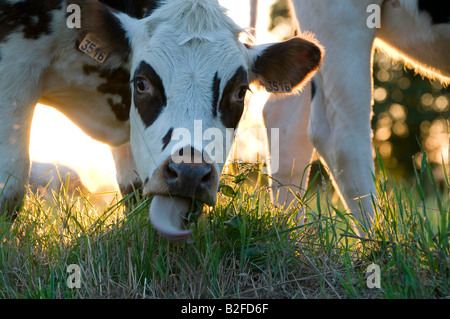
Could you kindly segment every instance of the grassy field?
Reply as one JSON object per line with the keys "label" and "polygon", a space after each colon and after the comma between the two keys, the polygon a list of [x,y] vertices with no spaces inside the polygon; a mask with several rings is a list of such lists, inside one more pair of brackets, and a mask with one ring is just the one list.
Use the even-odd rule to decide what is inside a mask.
{"label": "grassy field", "polygon": [[[187,243],[171,244],[157,234],[149,222],[148,214],[150,199],[117,200],[100,208],[93,205],[89,197],[69,194],[65,188],[46,197],[29,193],[21,212],[11,228],[3,219],[0,237],[0,298],[335,298],[450,298],[450,221],[449,180],[438,186],[432,176],[430,168],[424,160],[413,185],[389,180],[382,166],[375,178],[379,196],[373,202],[377,215],[377,223],[373,231],[364,239],[357,237],[351,227],[351,220],[340,204],[332,201],[332,188],[317,175],[315,181],[299,200],[300,204],[287,207],[271,204],[263,176],[258,173],[258,167],[244,165],[237,174],[224,175],[221,183],[218,206],[207,211],[199,218],[192,217],[193,236]],[[368,288],[367,267],[374,263],[380,267],[380,288]],[[77,264],[81,269],[80,288],[69,288],[67,280],[71,273],[67,271],[70,264]],[[300,210],[306,213],[305,225],[297,226],[296,218]]]}

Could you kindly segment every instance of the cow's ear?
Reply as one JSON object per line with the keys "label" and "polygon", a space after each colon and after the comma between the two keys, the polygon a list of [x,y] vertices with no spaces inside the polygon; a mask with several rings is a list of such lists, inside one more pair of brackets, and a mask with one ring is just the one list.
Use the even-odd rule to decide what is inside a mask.
{"label": "cow's ear", "polygon": [[[109,67],[117,67],[122,66],[128,63],[130,58],[131,46],[127,34],[126,29],[124,25],[135,19],[125,14],[115,10],[97,0],[66,0],[67,4],[78,4],[81,10],[81,27],[77,29],[79,49],[90,55],[94,55],[93,51],[99,53],[93,58],[98,58],[98,54],[102,53],[106,61],[97,61]],[[90,46],[93,41],[95,46]]]}
{"label": "cow's ear", "polygon": [[298,89],[311,78],[321,65],[323,53],[323,48],[313,39],[306,39],[302,37],[294,37],[287,41],[273,44],[258,45],[248,48],[254,54],[251,81],[263,86],[275,93],[289,93],[291,89]]}

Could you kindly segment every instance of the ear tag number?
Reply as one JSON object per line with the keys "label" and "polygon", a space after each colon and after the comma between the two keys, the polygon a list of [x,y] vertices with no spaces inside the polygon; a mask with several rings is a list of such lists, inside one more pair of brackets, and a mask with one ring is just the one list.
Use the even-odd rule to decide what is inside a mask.
{"label": "ear tag number", "polygon": [[109,53],[103,51],[99,49],[101,46],[101,42],[92,36],[92,34],[88,33],[79,46],[79,50],[83,52],[100,63],[103,63],[106,59]]}
{"label": "ear tag number", "polygon": [[283,81],[285,82],[277,81],[267,81],[265,87],[266,87],[266,91],[270,93],[291,93],[292,91],[292,87],[290,83],[291,82]]}

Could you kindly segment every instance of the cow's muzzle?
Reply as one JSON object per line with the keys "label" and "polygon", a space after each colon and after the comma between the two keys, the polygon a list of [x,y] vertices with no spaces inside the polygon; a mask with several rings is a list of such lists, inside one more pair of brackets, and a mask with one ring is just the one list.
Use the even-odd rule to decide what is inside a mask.
{"label": "cow's muzzle", "polygon": [[194,216],[200,213],[204,204],[212,206],[216,203],[219,180],[219,174],[209,157],[192,148],[185,148],[180,150],[163,162],[154,172],[151,177],[145,182],[143,192],[145,197],[154,195],[150,209],[150,216],[153,226],[164,236],[172,241],[180,241],[186,239],[189,235],[191,231],[182,228],[190,213],[194,213]]}

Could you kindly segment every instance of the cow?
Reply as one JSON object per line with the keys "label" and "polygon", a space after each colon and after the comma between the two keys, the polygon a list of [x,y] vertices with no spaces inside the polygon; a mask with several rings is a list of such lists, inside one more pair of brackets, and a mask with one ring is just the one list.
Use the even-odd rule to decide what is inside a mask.
{"label": "cow", "polygon": [[[0,162],[0,213],[14,214],[16,205],[21,202],[29,176],[30,161],[28,152],[30,128],[34,108],[37,102],[52,106],[63,113],[91,137],[117,148],[117,154],[125,153],[129,142],[131,156],[120,158],[132,162],[142,184],[144,196],[154,196],[150,208],[150,218],[155,228],[172,242],[186,239],[192,231],[183,228],[183,222],[188,212],[201,210],[202,205],[215,205],[220,175],[244,107],[244,100],[251,83],[264,86],[270,83],[284,83],[289,87],[288,94],[301,87],[320,67],[323,54],[321,46],[311,37],[298,36],[283,42],[257,45],[239,40],[246,32],[226,15],[226,10],[214,0],[3,0],[0,5],[0,148],[2,155]],[[203,144],[203,139],[215,142],[213,148]],[[80,13],[78,22],[76,12]]]}
{"label": "cow", "polygon": [[[373,79],[372,74],[372,61],[374,49],[378,48],[386,52],[395,59],[401,59],[420,73],[446,84],[450,84],[450,3],[442,1],[416,0],[343,0],[336,1],[292,0],[292,11],[298,27],[302,32],[313,32],[326,51],[322,66],[311,82],[311,86],[299,95],[292,95],[284,100],[270,100],[264,107],[263,116],[266,126],[283,128],[280,132],[280,159],[279,170],[273,175],[274,185],[280,192],[279,198],[288,203],[295,200],[288,187],[278,185],[295,185],[305,189],[307,179],[303,175],[305,167],[309,164],[314,147],[330,174],[333,185],[338,192],[345,206],[361,226],[356,228],[360,236],[366,236],[373,223],[374,211],[372,200],[376,193],[373,177],[374,169],[371,128]],[[380,24],[373,28],[372,14],[380,10]]]}

